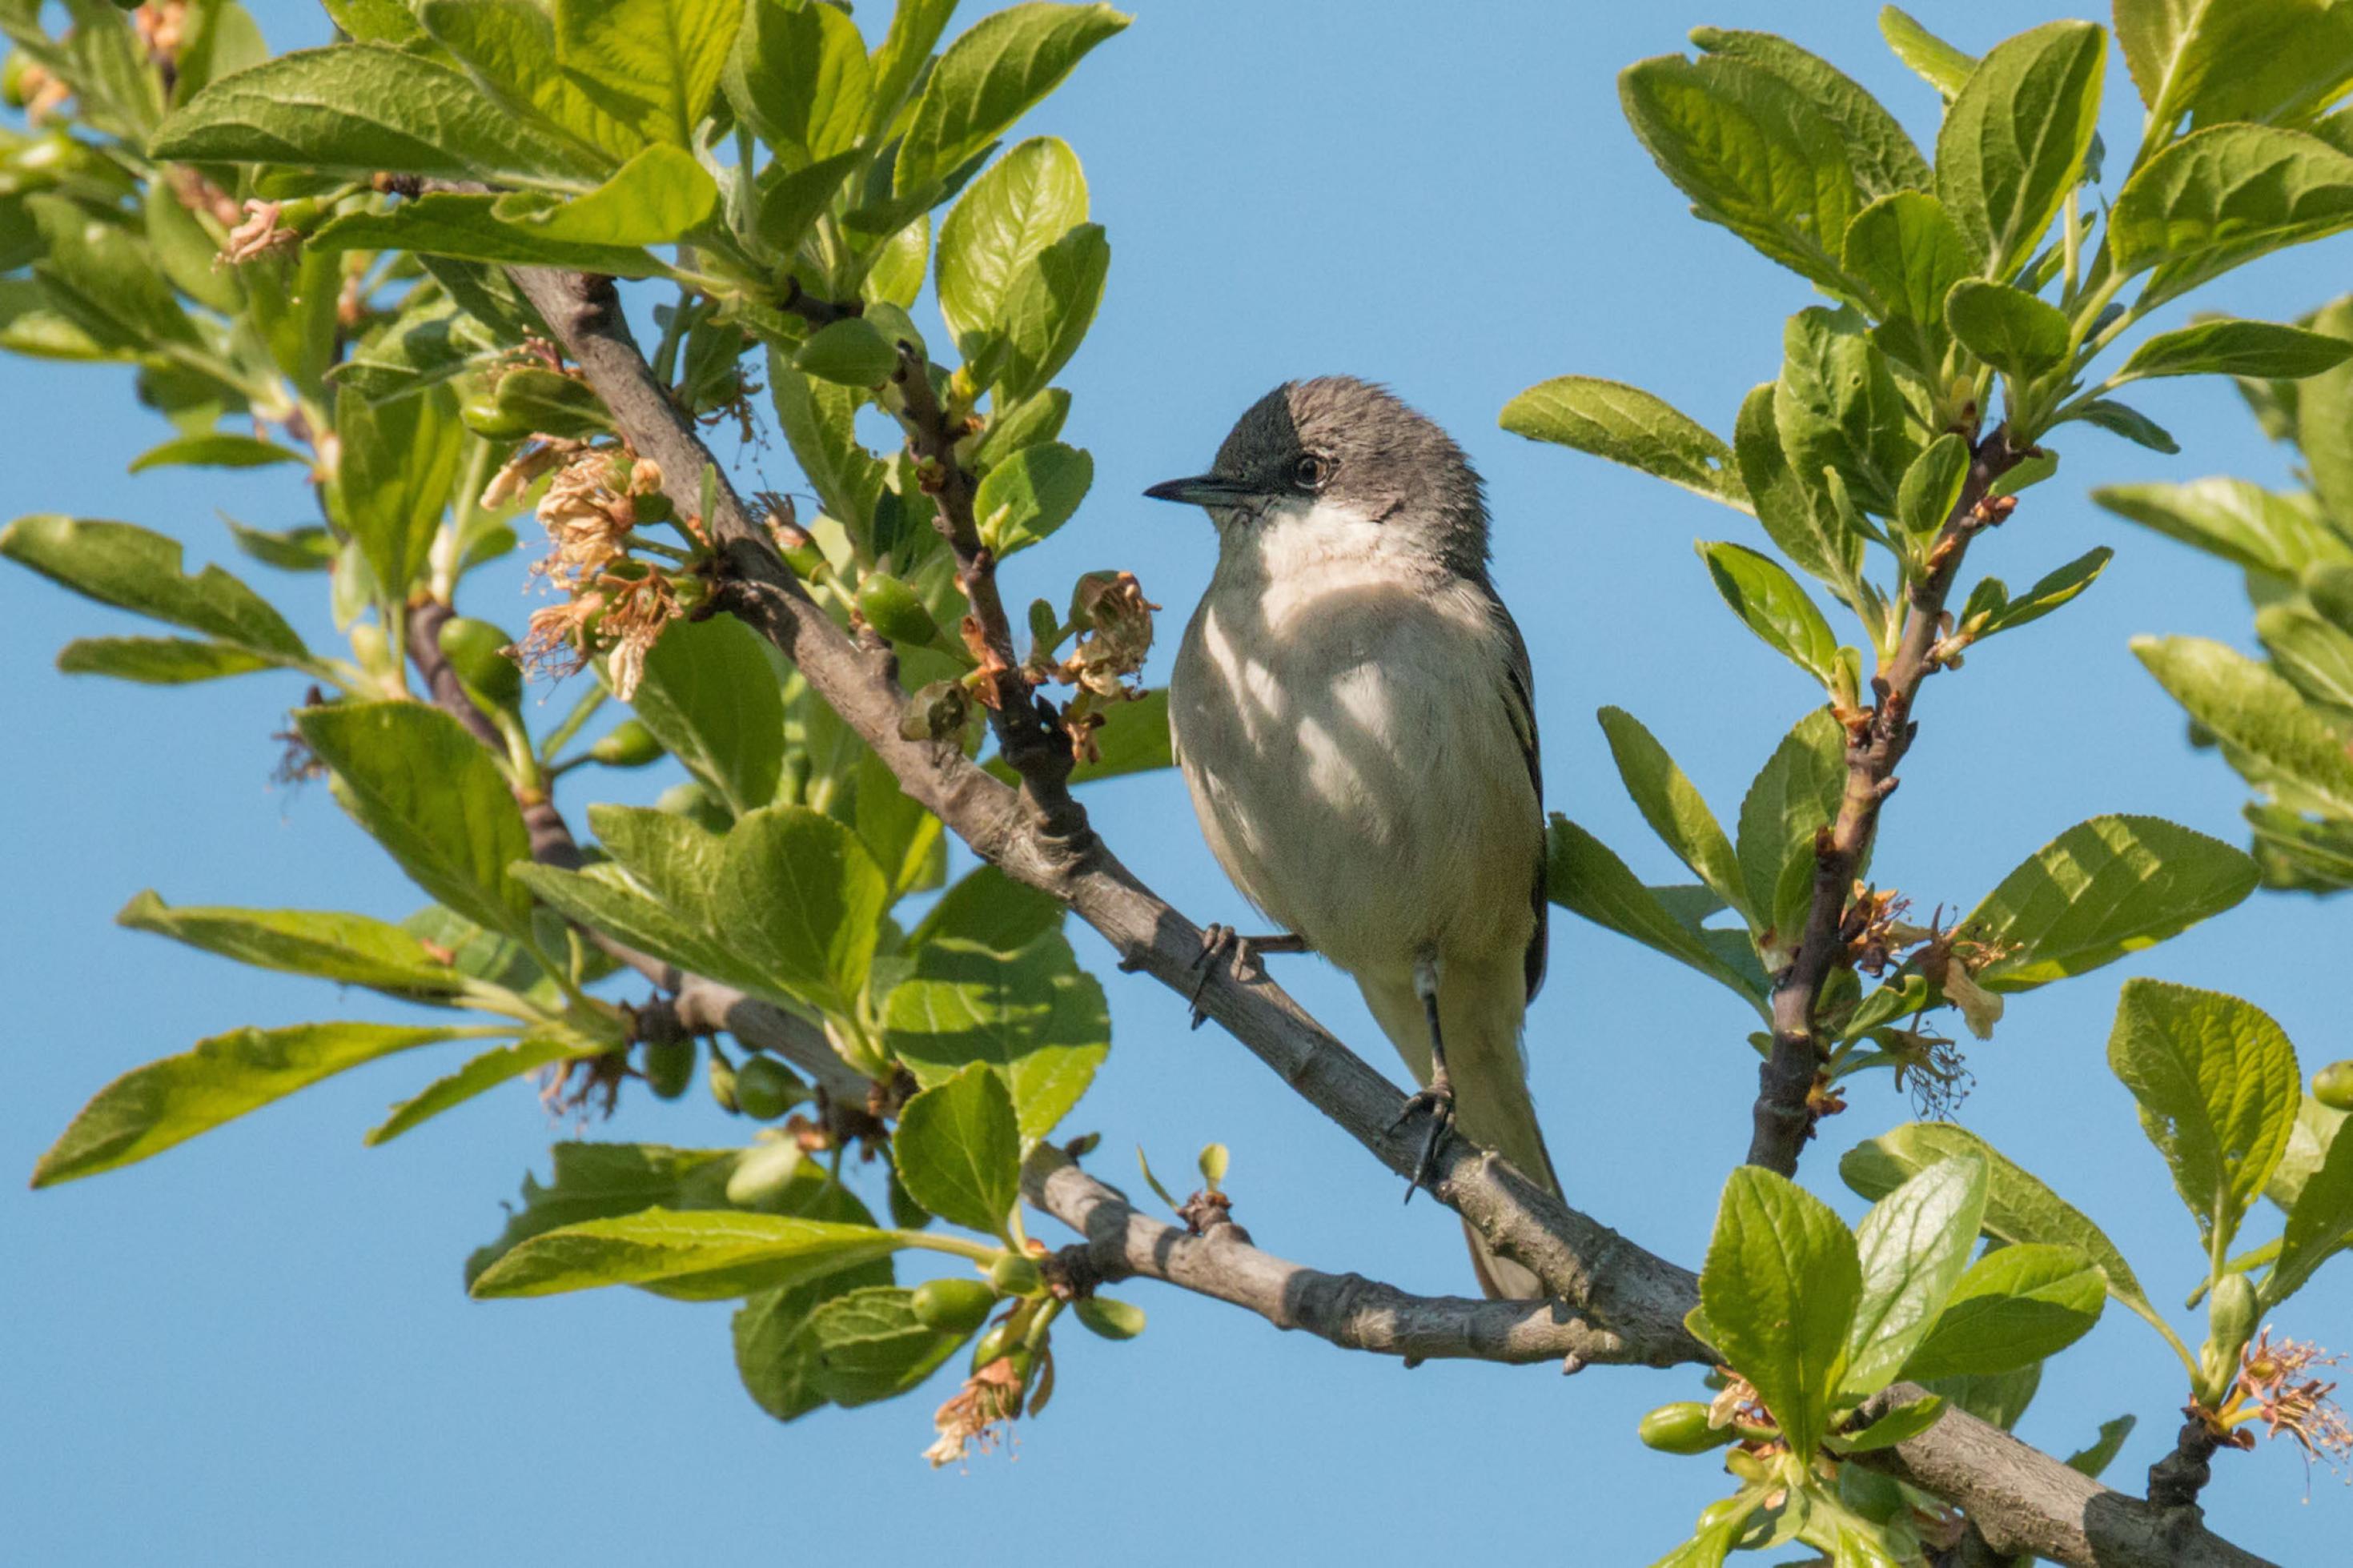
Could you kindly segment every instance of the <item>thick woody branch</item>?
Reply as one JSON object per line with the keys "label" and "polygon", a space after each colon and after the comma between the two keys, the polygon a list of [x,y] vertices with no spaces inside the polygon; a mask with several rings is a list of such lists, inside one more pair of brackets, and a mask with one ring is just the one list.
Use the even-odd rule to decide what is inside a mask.
{"label": "thick woody branch", "polygon": [[1825,1054],[1816,1034],[1815,1012],[1831,974],[1852,962],[1853,932],[1848,930],[1853,885],[1871,842],[1882,805],[1897,785],[1897,770],[1917,731],[1912,714],[1920,685],[1940,667],[1933,652],[1941,635],[1946,605],[1970,540],[2001,515],[1989,502],[1992,483],[2029,454],[2010,445],[2006,428],[1999,427],[1977,445],[1957,501],[1927,552],[1926,570],[1912,584],[1896,650],[1871,682],[1875,701],[1868,712],[1847,718],[1846,781],[1836,817],[1816,837],[1816,875],[1807,919],[1792,961],[1776,979],[1770,1001],[1774,1046],[1760,1070],[1747,1163],[1794,1176],[1803,1144],[1814,1134],[1815,1095]]}
{"label": "thick woody branch", "polygon": [[[980,769],[955,745],[907,739],[899,727],[904,698],[883,658],[860,647],[800,588],[687,420],[670,403],[631,338],[609,279],[521,267],[512,275],[595,387],[635,451],[661,466],[664,489],[683,516],[700,512],[704,470],[711,470],[715,504],[702,523],[723,558],[723,604],[771,640],[892,770],[906,791],[993,865],[1063,901],[1112,944],[1125,970],[1146,972],[1181,995],[1200,978],[1201,931],[1143,884],[1088,831],[1079,807],[1050,831],[1032,802]],[[1696,1278],[1568,1206],[1493,1154],[1456,1138],[1443,1141],[1431,1189],[1503,1253],[1535,1271],[1558,1305],[1545,1308],[1610,1336],[1614,1360],[1661,1366],[1714,1361],[1682,1321],[1696,1301]],[[2153,1568],[2260,1563],[2190,1524],[2176,1532],[2152,1510],[1956,1410],[1884,1462],[1931,1491],[1995,1521],[1998,1545],[2016,1541],[2080,1568]],[[1420,1139],[1398,1126],[1405,1097],[1263,975],[1230,957],[1212,966],[1199,996],[1202,1008],[1305,1099],[1402,1178],[1415,1167]],[[1210,1252],[1187,1252],[1187,1268],[1218,1280]],[[2016,459],[2001,447],[1978,463],[1995,473]],[[1952,552],[1935,592],[1949,588]]]}
{"label": "thick woody branch", "polygon": [[1505,1301],[1415,1295],[1356,1274],[1328,1274],[1274,1257],[1258,1248],[1240,1226],[1227,1221],[1208,1225],[1198,1234],[1139,1215],[1117,1191],[1091,1176],[1060,1152],[1042,1145],[1025,1164],[1022,1185],[1029,1201],[1087,1237],[1080,1249],[1093,1278],[1107,1281],[1145,1277],[1249,1310],[1283,1330],[1303,1330],[1343,1348],[1421,1360],[1470,1359],[1520,1363],[1560,1360],[1578,1365],[1622,1361],[1626,1348],[1617,1336],[1567,1311],[1558,1301]]}

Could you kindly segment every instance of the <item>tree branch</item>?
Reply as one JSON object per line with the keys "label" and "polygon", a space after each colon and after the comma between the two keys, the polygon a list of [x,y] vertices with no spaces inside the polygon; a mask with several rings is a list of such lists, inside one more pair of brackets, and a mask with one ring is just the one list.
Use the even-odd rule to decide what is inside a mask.
{"label": "tree branch", "polygon": [[[683,516],[699,513],[703,472],[712,472],[715,505],[702,525],[724,558],[723,604],[774,643],[892,770],[902,787],[993,865],[1061,900],[1112,944],[1125,970],[1146,972],[1181,995],[1200,978],[1201,931],[1145,887],[1085,828],[1082,809],[1051,831],[1030,801],[980,769],[956,745],[906,739],[898,726],[904,698],[883,658],[860,648],[800,588],[699,437],[657,383],[626,326],[610,279],[520,267],[511,273],[596,388],[635,452],[660,465],[665,490]],[[1683,1321],[1697,1300],[1695,1277],[1566,1205],[1492,1153],[1455,1137],[1442,1142],[1431,1189],[1501,1252],[1532,1269],[1560,1305],[1543,1310],[1588,1316],[1614,1340],[1617,1360],[1660,1366],[1715,1360]],[[1958,1410],[1880,1461],[1894,1473],[1993,1521],[1997,1546],[2017,1541],[2078,1568],[2247,1568],[2261,1563],[2192,1524],[2178,1530],[2144,1502],[2121,1496]],[[1396,1129],[1405,1097],[1268,979],[1229,956],[1210,967],[1201,1006],[1310,1102],[1401,1177],[1414,1169],[1420,1140]],[[1958,561],[1957,545],[1934,580],[1938,605]]]}
{"label": "tree branch", "polygon": [[1865,714],[1847,717],[1846,783],[1836,818],[1817,836],[1815,884],[1802,935],[1790,965],[1777,976],[1771,995],[1772,1050],[1760,1068],[1747,1162],[1791,1176],[1818,1119],[1814,1097],[1825,1055],[1815,1035],[1815,1011],[1831,973],[1852,962],[1851,899],[1882,805],[1899,782],[1895,772],[1917,731],[1912,714],[1920,685],[1940,667],[1931,653],[1942,634],[1945,605],[1971,538],[2005,514],[1989,500],[1993,482],[2030,454],[2010,446],[2006,427],[1999,427],[1976,445],[1959,498],[1928,550],[1926,573],[1912,585],[1897,649],[1871,682],[1876,702]]}

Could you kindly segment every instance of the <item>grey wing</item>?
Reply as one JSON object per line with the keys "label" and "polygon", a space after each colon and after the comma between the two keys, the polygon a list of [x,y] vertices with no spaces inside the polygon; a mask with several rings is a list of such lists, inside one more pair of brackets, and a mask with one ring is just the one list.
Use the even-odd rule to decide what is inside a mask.
{"label": "grey wing", "polygon": [[1535,928],[1523,961],[1527,999],[1532,1001],[1541,988],[1546,974],[1548,941],[1548,891],[1539,738],[1533,705],[1531,664],[1523,637],[1500,598],[1491,596],[1493,616],[1505,640],[1504,693],[1514,731],[1519,740],[1537,809],[1538,845],[1530,892]]}

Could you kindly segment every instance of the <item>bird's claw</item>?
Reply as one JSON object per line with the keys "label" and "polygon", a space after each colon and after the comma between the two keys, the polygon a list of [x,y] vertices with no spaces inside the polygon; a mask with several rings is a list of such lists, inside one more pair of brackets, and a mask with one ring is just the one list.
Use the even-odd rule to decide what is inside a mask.
{"label": "bird's claw", "polygon": [[1420,1113],[1428,1113],[1429,1127],[1414,1165],[1403,1202],[1409,1203],[1416,1189],[1431,1185],[1435,1178],[1437,1155],[1444,1138],[1453,1131],[1454,1105],[1451,1087],[1442,1082],[1420,1089],[1409,1097],[1389,1130],[1393,1133]]}
{"label": "bird's claw", "polygon": [[1240,945],[1245,963],[1249,958],[1248,943],[1231,927],[1214,922],[1204,930],[1201,951],[1192,963],[1198,976],[1188,998],[1190,1028],[1197,1031],[1206,1022],[1207,1015],[1200,1000],[1213,971],[1216,961],[1230,949]]}

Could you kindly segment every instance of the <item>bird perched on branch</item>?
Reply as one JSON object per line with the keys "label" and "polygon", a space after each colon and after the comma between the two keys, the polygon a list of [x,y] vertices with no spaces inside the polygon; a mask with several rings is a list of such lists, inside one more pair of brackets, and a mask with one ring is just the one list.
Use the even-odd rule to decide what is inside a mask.
{"label": "bird perched on branch", "polygon": [[[1241,415],[1208,473],[1152,486],[1147,496],[1204,507],[1218,528],[1219,563],[1183,639],[1169,689],[1174,746],[1208,843],[1235,885],[1281,931],[1248,939],[1212,927],[1206,963],[1237,940],[1254,952],[1315,951],[1348,972],[1422,1088],[1404,1114],[1430,1120],[1413,1184],[1425,1184],[1450,1126],[1558,1191],[1527,1089],[1521,1038],[1525,1009],[1543,980],[1546,939],[1544,830],[1537,740],[1526,647],[1488,576],[1488,521],[1481,481],[1459,447],[1438,426],[1381,388],[1352,378],[1328,377],[1280,385]],[[1535,1278],[1472,1237],[1474,1265],[1490,1296],[1539,1295]]]}

